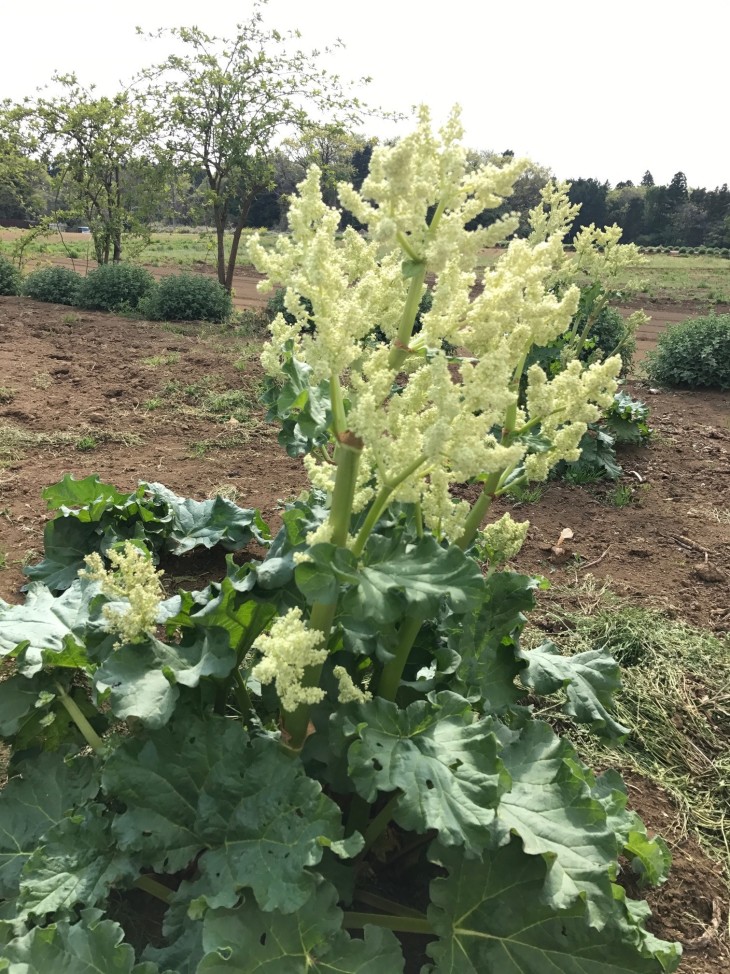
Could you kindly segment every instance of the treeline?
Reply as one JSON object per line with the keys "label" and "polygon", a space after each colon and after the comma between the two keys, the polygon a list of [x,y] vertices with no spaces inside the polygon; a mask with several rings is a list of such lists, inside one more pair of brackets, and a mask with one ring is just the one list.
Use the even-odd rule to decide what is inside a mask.
{"label": "treeline", "polygon": [[727,183],[716,189],[690,188],[684,172],[677,172],[668,185],[656,185],[651,173],[646,171],[640,185],[636,186],[630,181],[619,182],[613,190],[608,182],[602,183],[594,179],[573,179],[569,195],[572,201],[581,204],[581,211],[574,231],[581,225],[592,223],[601,226],[615,223],[623,228],[622,242],[648,246],[728,248],[730,244],[730,192]]}

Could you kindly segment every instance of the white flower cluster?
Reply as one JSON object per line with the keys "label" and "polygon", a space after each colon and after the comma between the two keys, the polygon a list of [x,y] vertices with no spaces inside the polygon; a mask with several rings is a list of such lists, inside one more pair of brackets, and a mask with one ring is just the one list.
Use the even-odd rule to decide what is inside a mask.
{"label": "white flower cluster", "polygon": [[[324,636],[320,631],[307,628],[300,609],[296,607],[274,621],[269,632],[258,637],[252,647],[262,653],[263,658],[252,670],[252,676],[265,685],[274,682],[283,710],[293,713],[299,706],[319,703],[326,694],[319,686],[304,686],[303,681],[306,667],[320,667],[327,657]],[[338,682],[338,698],[341,703],[362,702],[371,699],[371,694],[358,688],[344,667],[335,665],[333,673]]]}
{"label": "white flower cluster", "polygon": [[[481,292],[475,296],[477,254],[517,226],[512,218],[469,232],[465,225],[484,210],[501,205],[526,164],[520,161],[470,168],[457,111],[438,135],[433,133],[427,111],[422,108],[417,130],[392,147],[376,147],[362,191],[339,185],[340,203],[370,228],[366,238],[351,230],[338,234],[340,213],[322,203],[317,168],[311,169],[290,209],[291,235],[280,237],[272,251],[254,242],[248,253],[272,283],[288,284],[286,307],[297,319],[293,326],[278,317],[262,359],[268,372],[278,375],[285,342],[292,341],[296,357],[312,367],[315,381],[334,378],[348,385],[348,429],[364,443],[354,509],[363,509],[377,492],[389,488],[393,500],[420,502],[426,524],[440,536],[460,538],[469,506],[451,497],[450,484],[515,468],[525,459],[530,478],[543,479],[558,460],[574,458],[586,425],[612,397],[620,363],[618,359],[584,370],[582,364],[553,381],[533,367],[526,412],[517,411],[517,428],[538,420],[553,449],[526,459],[526,446],[518,440],[499,443],[506,416],[516,412],[520,378],[530,347],[547,345],[568,329],[578,307],[579,288],[554,284],[569,263],[564,280],[589,267],[589,251],[598,254],[606,275],[615,274],[618,261],[613,230],[583,234],[575,261],[565,256],[562,239],[575,214],[562,185],[549,185],[532,217],[533,233],[527,240],[513,240],[494,266],[483,273]],[[402,342],[403,325],[411,324],[404,309],[425,293],[425,272],[434,275],[431,309],[423,315],[421,333]],[[306,464],[314,485],[332,489],[334,467],[311,457]],[[456,370],[441,350],[445,341],[469,351]],[[364,341],[377,326],[392,342],[391,348]],[[311,301],[315,332],[302,332],[307,316],[299,298]]]}
{"label": "white flower cluster", "polygon": [[300,609],[296,607],[276,619],[268,632],[258,637],[252,646],[261,652],[264,658],[252,669],[252,676],[265,685],[274,682],[283,709],[291,713],[301,705],[317,703],[323,699],[324,691],[317,686],[311,687],[302,684],[306,667],[320,666],[327,657],[327,650],[323,647],[324,637],[321,632],[307,628]]}
{"label": "white flower cluster", "polygon": [[[164,595],[161,583],[162,571],[155,569],[150,555],[134,544],[126,543],[118,550],[112,549],[106,554],[113,569],[107,571],[100,555],[95,552],[84,557],[87,568],[79,571],[79,576],[99,582],[103,594],[116,603],[103,605],[102,613],[109,631],[116,632],[120,637],[115,646],[142,642],[154,630],[160,603]],[[128,603],[120,607],[119,602]]]}
{"label": "white flower cluster", "polygon": [[516,556],[522,548],[530,525],[530,521],[517,522],[512,519],[509,513],[505,513],[502,518],[484,527],[477,537],[477,547],[483,552],[490,564],[499,564],[508,561]]}

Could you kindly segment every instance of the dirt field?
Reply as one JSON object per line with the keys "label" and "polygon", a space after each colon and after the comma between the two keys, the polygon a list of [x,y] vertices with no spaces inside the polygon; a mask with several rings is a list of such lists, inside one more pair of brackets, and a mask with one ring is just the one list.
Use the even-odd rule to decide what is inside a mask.
{"label": "dirt field", "polygon": [[[160,326],[14,298],[0,298],[0,566],[0,598],[21,602],[22,566],[39,558],[45,512],[41,491],[68,472],[79,478],[93,473],[125,490],[141,480],[160,481],[178,493],[198,498],[224,490],[244,506],[254,506],[275,523],[280,502],[293,497],[305,484],[300,462],[287,457],[276,443],[276,430],[266,425],[257,398],[261,376],[255,341],[247,343],[229,333],[187,327],[176,332]],[[520,507],[502,502],[497,510],[531,520],[531,530],[516,566],[567,586],[591,574],[634,603],[655,608],[724,637],[730,630],[730,393],[659,392],[635,380],[626,389],[649,403],[655,436],[650,447],[622,453],[623,483],[632,490],[630,502],[620,510],[609,505],[611,486],[574,487],[552,482],[538,504]],[[652,896],[661,934],[688,943],[716,931],[687,952],[680,969],[685,974],[717,974],[730,968],[727,944],[727,893],[720,873],[692,839],[679,839],[676,811],[667,797],[642,779],[629,779],[632,800],[651,828],[663,832],[674,846],[675,866],[668,885]],[[223,562],[207,556],[179,560],[165,568],[173,585],[200,587],[201,574],[222,575]],[[235,283],[238,306],[262,305],[253,278],[242,275]],[[556,562],[548,551],[566,526],[574,531],[569,562]],[[229,390],[243,390],[236,419],[216,407],[216,395]],[[655,312],[655,321],[678,320],[682,311]]]}

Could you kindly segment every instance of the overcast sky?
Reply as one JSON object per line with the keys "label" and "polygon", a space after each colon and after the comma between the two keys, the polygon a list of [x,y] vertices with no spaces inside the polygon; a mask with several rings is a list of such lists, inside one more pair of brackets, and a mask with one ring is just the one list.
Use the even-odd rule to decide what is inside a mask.
{"label": "overcast sky", "polygon": [[[730,146],[728,64],[730,5],[720,0],[697,0],[675,7],[662,0],[481,0],[363,0],[270,0],[263,14],[271,27],[300,29],[303,46],[320,47],[339,36],[347,50],[324,62],[347,77],[372,76],[365,97],[386,109],[407,111],[416,103],[429,104],[436,120],[443,121],[453,103],[461,103],[469,146],[530,156],[562,178],[581,177],[639,182],[648,168],[658,183],[666,183],[681,169],[692,186],[714,187],[730,180]],[[118,3],[0,0],[0,96],[18,100],[49,80],[53,71],[75,71],[82,83],[94,83],[106,94],[141,68],[164,58],[169,45],[137,37],[134,27],[195,26],[220,36],[232,36],[237,22],[247,20],[252,5],[246,0],[122,0]],[[407,131],[406,125],[371,124],[367,133],[388,136]]]}

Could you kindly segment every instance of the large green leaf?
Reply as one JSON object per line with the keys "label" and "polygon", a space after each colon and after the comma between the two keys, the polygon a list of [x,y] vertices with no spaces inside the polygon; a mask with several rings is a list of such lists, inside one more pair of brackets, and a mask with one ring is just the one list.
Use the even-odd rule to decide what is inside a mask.
{"label": "large green leaf", "polygon": [[[257,600],[248,593],[242,593],[237,590],[231,578],[225,577],[220,584],[218,593],[207,601],[205,605],[188,617],[188,624],[206,628],[219,627],[227,632],[231,647],[235,648],[237,658],[241,660],[250,649],[254,641],[277,613],[276,604]],[[173,624],[180,625],[180,617],[172,620]]]}
{"label": "large green leaf", "polygon": [[331,419],[331,405],[329,383],[326,379],[315,385],[311,382],[311,367],[295,358],[293,354],[293,341],[285,343],[285,359],[281,368],[282,380],[266,379],[262,400],[268,407],[267,419],[282,426],[277,438],[289,455],[297,457],[309,452],[316,446],[322,446],[328,442]]}
{"label": "large green leaf", "polygon": [[42,496],[47,502],[48,508],[53,510],[79,508],[86,508],[84,519],[98,521],[102,514],[112,506],[123,508],[132,498],[141,499],[144,489],[126,493],[119,492],[113,485],[102,483],[97,475],[91,475],[78,480],[69,474],[65,474],[61,481],[44,489]]}
{"label": "large green leaf", "polygon": [[130,945],[123,943],[124,932],[119,925],[109,920],[100,920],[100,912],[90,909],[82,915],[82,921],[71,925],[63,921],[44,928],[36,927],[25,935],[12,940],[4,948],[3,957],[0,961],[0,971],[5,970],[10,974],[159,974],[158,966],[148,963],[136,965],[134,951]]}
{"label": "large green leaf", "polygon": [[458,675],[464,685],[466,695],[478,694],[487,712],[500,713],[515,703],[525,693],[514,684],[515,678],[526,665],[519,655],[519,634],[527,621],[524,613],[535,607],[534,593],[541,583],[533,577],[507,572],[495,572],[487,580],[482,603],[477,612],[465,618],[450,634],[449,644],[461,657]]}
{"label": "large green leaf", "polygon": [[76,805],[95,795],[99,788],[92,759],[82,758],[65,759],[63,753],[41,753],[30,762],[23,763],[18,770],[18,776],[11,779],[0,793],[0,899],[16,896],[20,875],[27,861],[41,842],[42,838]]}
{"label": "large green leaf", "polygon": [[211,629],[193,633],[178,644],[168,644],[150,636],[141,644],[126,644],[109,653],[93,677],[97,691],[104,697],[108,693],[112,711],[118,718],[137,717],[152,729],[162,727],[172,717],[179,694],[177,684],[195,688],[204,677],[223,678],[230,673],[237,661],[226,631],[213,626]]}
{"label": "large green leaf", "polygon": [[94,584],[77,580],[61,595],[55,598],[45,585],[32,582],[24,604],[7,606],[0,610],[0,657],[11,653],[20,654],[18,669],[23,675],[31,677],[41,669],[46,659],[52,661],[55,654],[72,653],[78,667],[84,659],[84,644],[85,628],[89,618],[89,604],[91,596],[96,590]]}
{"label": "large green leaf", "polygon": [[403,974],[403,959],[399,943],[391,932],[380,927],[365,926],[363,939],[352,938],[341,929],[342,914],[337,907],[337,893],[329,884],[321,883],[315,894],[294,914],[264,913],[248,902],[233,910],[212,911],[205,916],[203,940],[206,955],[198,968],[199,974],[307,974],[312,971],[322,974]]}
{"label": "large green leaf", "polygon": [[523,682],[540,694],[549,694],[565,688],[567,700],[562,709],[577,721],[589,724],[594,731],[616,737],[625,736],[630,730],[616,721],[609,711],[613,701],[613,695],[620,687],[620,671],[618,665],[607,649],[591,650],[565,657],[553,643],[547,642],[531,650],[523,652],[520,656],[529,664],[521,676]]}
{"label": "large green leaf", "polygon": [[630,860],[632,868],[639,877],[641,885],[657,886],[666,880],[671,863],[671,854],[666,843],[660,836],[649,839],[646,829],[638,814],[627,809],[628,797],[624,785],[619,774],[614,770],[605,771],[597,780],[592,793],[606,810],[609,825],[616,835],[626,857]]}
{"label": "large green leaf", "polygon": [[41,582],[54,591],[61,591],[70,587],[77,579],[78,573],[84,566],[84,558],[88,554],[99,549],[99,537],[98,526],[93,523],[82,523],[77,518],[59,516],[47,523],[44,529],[44,560],[34,565],[29,565],[23,569],[25,575],[35,582]]}
{"label": "large green leaf", "polygon": [[358,735],[348,752],[349,771],[358,793],[368,801],[373,802],[379,792],[403,792],[394,810],[393,817],[403,828],[421,833],[434,828],[445,845],[463,845],[471,851],[478,851],[491,842],[490,831],[500,794],[509,787],[509,778],[497,754],[497,741],[490,718],[474,721],[468,702],[454,694],[444,691],[428,700],[417,700],[404,710],[379,697],[352,710],[352,730]]}
{"label": "large green leaf", "polygon": [[542,901],[541,894],[548,867],[542,857],[526,855],[517,839],[513,839],[510,844],[493,852],[485,862],[470,861],[454,848],[437,852],[437,860],[448,869],[448,878],[435,880],[431,886],[432,905],[427,913],[439,940],[426,948],[436,963],[433,974],[615,974],[664,974],[675,969],[680,957],[680,947],[643,938],[641,930],[632,924],[627,912],[609,896],[605,902],[602,928],[600,932],[586,922],[584,903],[577,901],[572,908],[557,912]]}
{"label": "large green leaf", "polygon": [[569,907],[579,898],[587,900],[589,920],[593,923],[601,923],[600,903],[610,896],[610,880],[619,849],[612,829],[607,825],[605,809],[591,794],[592,780],[581,764],[571,744],[565,739],[558,738],[548,724],[530,720],[518,731],[500,730],[504,746],[500,755],[512,779],[512,789],[500,799],[494,831],[500,842],[506,841],[510,832],[519,835],[528,854],[545,856],[549,864],[544,893],[545,902],[558,909]]}
{"label": "large green leaf", "polygon": [[42,919],[46,914],[67,913],[79,904],[89,907],[104,903],[112,886],[119,883],[131,883],[139,873],[135,864],[117,849],[111,839],[110,828],[111,817],[103,805],[97,803],[86,806],[80,813],[67,816],[45,835],[42,846],[35,851],[25,866],[20,882],[19,917],[33,916]]}
{"label": "large green leaf", "polygon": [[268,528],[256,509],[242,509],[232,502],[219,496],[203,501],[182,498],[160,483],[150,483],[145,486],[156,502],[164,502],[171,514],[172,519],[166,546],[175,555],[183,554],[199,546],[211,548],[218,544],[227,550],[233,551],[246,547],[253,539],[263,544],[269,537]]}
{"label": "large green leaf", "polygon": [[452,612],[459,615],[475,610],[483,597],[484,581],[477,563],[454,545],[442,548],[433,536],[427,535],[412,545],[397,531],[390,537],[373,535],[367,545],[363,560],[357,571],[357,582],[344,597],[342,607],[344,613],[387,624],[401,619],[405,615],[422,619],[435,615],[442,601],[446,600]]}
{"label": "large green leaf", "polygon": [[310,896],[317,877],[308,870],[319,862],[325,845],[334,845],[340,855],[357,852],[358,841],[348,848],[340,845],[343,832],[338,806],[322,794],[319,784],[305,774],[300,760],[286,753],[275,739],[261,736],[251,743],[240,725],[218,717],[202,722],[190,719],[148,736],[147,742],[127,741],[109,757],[103,775],[104,790],[125,803],[127,810],[118,817],[113,828],[120,847],[156,870],[174,872],[200,854],[197,865],[202,877],[201,896],[224,906],[234,906],[243,888],[250,887],[262,909],[293,912]]}

